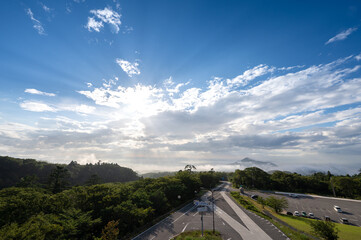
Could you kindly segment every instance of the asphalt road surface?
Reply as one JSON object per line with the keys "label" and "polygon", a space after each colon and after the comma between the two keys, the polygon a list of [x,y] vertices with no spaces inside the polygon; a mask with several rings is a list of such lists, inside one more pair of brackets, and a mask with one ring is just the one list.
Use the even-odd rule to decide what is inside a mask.
{"label": "asphalt road surface", "polygon": [[[214,190],[215,208],[214,218],[215,220],[215,229],[221,233],[223,239],[228,240],[244,239],[245,240],[253,240],[258,239],[263,240],[278,239],[276,240],[288,239],[281,231],[268,221],[242,208],[234,202],[229,193],[230,184],[226,182],[218,188]],[[170,239],[179,234],[185,231],[194,230],[201,230],[201,215],[197,212],[197,208],[192,202],[181,209],[132,239],[135,240],[152,240],[158,239],[165,240]],[[213,220],[211,208],[208,208],[208,210],[203,216],[204,230],[212,230]],[[211,199],[210,191],[202,197],[202,201]]]}
{"label": "asphalt road surface", "polygon": [[[294,213],[294,211],[300,211],[298,212],[304,211],[308,214],[313,213],[316,219],[324,219],[325,216],[329,216],[333,222],[340,222],[340,218],[347,218],[351,225],[361,226],[361,201],[359,200],[336,198],[313,195],[300,194],[297,198],[276,194],[267,193],[255,191],[246,191],[245,193],[249,195],[256,194],[265,198],[272,195],[279,197],[284,196],[288,201],[289,207],[285,210]],[[334,204],[338,206],[342,209],[343,213],[336,212],[333,208]]]}

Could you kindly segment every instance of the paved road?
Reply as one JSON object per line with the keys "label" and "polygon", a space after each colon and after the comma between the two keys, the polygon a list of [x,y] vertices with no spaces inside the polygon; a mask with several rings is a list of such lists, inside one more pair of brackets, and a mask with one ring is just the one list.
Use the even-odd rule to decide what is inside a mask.
{"label": "paved road", "polygon": [[[302,195],[297,198],[294,198],[287,196],[284,197],[288,200],[289,206],[286,210],[293,213],[296,210],[300,212],[304,210],[307,214],[311,212],[314,213],[315,217],[322,219],[326,216],[330,217],[333,222],[339,222],[340,218],[347,218],[351,224],[357,226],[361,226],[361,200],[343,199],[339,199],[330,197],[326,197],[314,195]],[[254,191],[247,191],[245,193],[250,195],[255,194],[259,195],[263,197],[267,197],[271,195],[278,197],[282,197],[282,195],[279,195]],[[337,213],[333,208],[334,204],[338,206],[343,210],[343,213]]]}
{"label": "paved road", "polygon": [[[243,210],[229,197],[229,183],[224,183],[222,186],[214,191],[215,205],[215,222],[216,230],[221,232],[223,239],[229,240],[236,239],[252,240],[257,239],[263,240],[278,239],[286,239],[285,235],[269,222],[245,210]],[[191,203],[150,228],[133,239],[136,240],[170,239],[179,233],[190,230],[201,230],[201,217],[193,203]],[[203,215],[204,221],[204,229],[212,230],[212,213],[210,210]],[[210,192],[202,197],[204,201],[210,198]]]}

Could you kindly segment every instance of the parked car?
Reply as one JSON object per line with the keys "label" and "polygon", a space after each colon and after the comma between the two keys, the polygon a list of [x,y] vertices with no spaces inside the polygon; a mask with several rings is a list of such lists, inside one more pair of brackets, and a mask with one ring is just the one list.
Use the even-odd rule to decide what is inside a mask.
{"label": "parked car", "polygon": [[295,211],[293,215],[296,216],[300,216],[299,212],[297,211]]}
{"label": "parked car", "polygon": [[287,213],[285,214],[289,215],[293,215],[292,212],[287,211]]}
{"label": "parked car", "polygon": [[258,199],[258,195],[252,195],[251,197],[252,199],[257,200]]}
{"label": "parked car", "polygon": [[297,195],[292,193],[288,195],[291,197],[296,198],[299,196]]}
{"label": "parked car", "polygon": [[347,218],[341,218],[340,221],[342,224],[349,224],[349,222]]}
{"label": "parked car", "polygon": [[340,207],[335,205],[334,208],[335,211],[339,213],[342,213],[342,211]]}
{"label": "parked car", "polygon": [[327,221],[331,221],[331,220],[329,216],[324,216],[324,220]]}
{"label": "parked car", "polygon": [[301,212],[302,217],[307,217],[307,213],[304,211]]}
{"label": "parked car", "polygon": [[313,218],[312,219],[314,218],[314,214],[312,213],[310,213],[308,214],[309,218]]}

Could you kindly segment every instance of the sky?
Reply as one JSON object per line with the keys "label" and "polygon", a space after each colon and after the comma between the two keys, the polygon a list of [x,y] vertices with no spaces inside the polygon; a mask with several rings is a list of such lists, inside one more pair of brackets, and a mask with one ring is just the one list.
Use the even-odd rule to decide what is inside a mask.
{"label": "sky", "polygon": [[187,164],[194,164],[199,170],[234,171],[235,167],[246,167],[239,161],[245,157],[276,164],[277,169],[298,171],[306,169],[354,174],[361,166],[361,1],[285,1],[254,1],[176,0],[172,1],[122,0],[97,1],[87,0],[32,1],[6,0],[0,2],[0,155],[41,160],[59,163],[68,163],[73,160],[79,163],[113,162],[140,172],[181,170]]}

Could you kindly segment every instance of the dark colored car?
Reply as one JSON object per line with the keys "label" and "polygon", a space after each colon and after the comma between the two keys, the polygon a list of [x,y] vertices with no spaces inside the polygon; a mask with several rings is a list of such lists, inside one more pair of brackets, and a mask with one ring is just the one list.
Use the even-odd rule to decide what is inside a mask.
{"label": "dark colored car", "polygon": [[292,216],[293,215],[292,212],[287,212],[287,215],[291,215]]}
{"label": "dark colored car", "polygon": [[324,217],[325,221],[331,221],[330,217],[328,216],[326,216]]}
{"label": "dark colored car", "polygon": [[257,200],[258,199],[258,195],[252,195],[251,197],[252,199]]}

